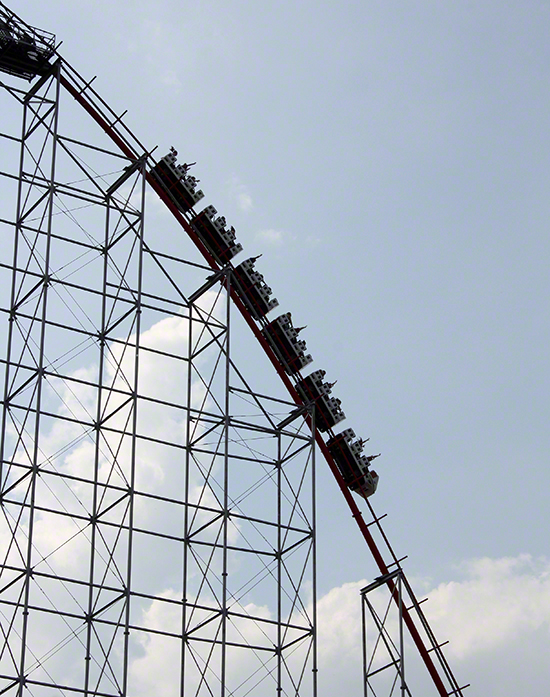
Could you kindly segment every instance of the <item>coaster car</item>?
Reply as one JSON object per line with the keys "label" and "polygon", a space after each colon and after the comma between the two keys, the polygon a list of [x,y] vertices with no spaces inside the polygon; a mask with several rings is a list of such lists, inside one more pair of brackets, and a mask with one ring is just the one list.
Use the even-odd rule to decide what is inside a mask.
{"label": "coaster car", "polygon": [[187,163],[177,164],[177,151],[172,147],[169,153],[162,158],[150,171],[169,193],[180,211],[184,213],[190,210],[198,201],[204,197],[202,190],[197,190],[197,185],[199,180],[187,174],[192,164]]}
{"label": "coaster car", "polygon": [[354,431],[350,428],[335,436],[327,441],[327,446],[342,475],[345,483],[350,489],[366,499],[375,493],[378,485],[379,477],[374,470],[369,470],[370,463],[380,455],[366,456],[362,454],[365,441],[356,438]]}
{"label": "coaster car", "polygon": [[278,317],[267,325],[262,331],[280,362],[283,367],[288,374],[294,374],[313,361],[310,354],[305,355],[306,347],[306,342],[298,338],[299,333],[304,328],[295,328],[292,323],[291,313],[289,312]]}
{"label": "coaster car", "polygon": [[323,432],[327,431],[346,417],[341,408],[341,400],[330,396],[331,391],[334,383],[327,383],[323,382],[326,372],[323,370],[317,370],[298,382],[296,386],[298,392],[304,401],[304,403],[313,403],[315,407],[315,424],[318,429]]}
{"label": "coaster car", "polygon": [[259,257],[253,257],[243,262],[232,271],[231,276],[231,282],[232,286],[247,307],[250,313],[254,319],[258,320],[265,316],[268,312],[278,305],[277,298],[270,298],[272,290],[265,282],[262,274],[255,270],[254,266],[255,262]]}
{"label": "coaster car", "polygon": [[214,206],[208,206],[191,221],[191,226],[198,236],[220,265],[224,266],[237,254],[242,250],[242,245],[236,242],[235,229],[232,227],[226,229],[226,219],[222,216],[215,217],[217,212]]}

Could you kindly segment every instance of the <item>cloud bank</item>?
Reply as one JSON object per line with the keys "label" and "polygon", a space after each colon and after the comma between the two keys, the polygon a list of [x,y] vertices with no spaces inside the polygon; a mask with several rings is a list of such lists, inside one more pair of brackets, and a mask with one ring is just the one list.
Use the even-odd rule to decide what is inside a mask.
{"label": "cloud bank", "polygon": [[[413,587],[426,586],[429,600],[422,607],[439,642],[450,640],[444,652],[460,685],[472,683],[466,694],[472,697],[479,695],[538,695],[545,691],[550,673],[548,658],[548,644],[550,637],[550,560],[523,554],[516,557],[474,559],[466,561],[456,569],[459,579],[442,582],[432,588],[427,581],[413,581]],[[319,600],[318,607],[320,682],[320,695],[362,693],[361,661],[360,590],[368,582],[361,580],[334,588]],[[424,688],[429,684],[421,671],[411,670],[410,675],[412,694],[416,694],[413,680],[418,679]],[[413,647],[407,647],[412,662]]]}

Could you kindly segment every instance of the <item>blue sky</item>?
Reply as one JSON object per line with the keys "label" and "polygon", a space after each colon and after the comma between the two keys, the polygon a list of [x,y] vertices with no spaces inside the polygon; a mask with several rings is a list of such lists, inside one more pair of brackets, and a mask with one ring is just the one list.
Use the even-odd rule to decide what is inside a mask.
{"label": "blue sky", "polygon": [[[235,227],[246,252],[263,254],[260,267],[285,311],[291,310],[318,368],[325,368],[347,415],[346,426],[372,441],[381,481],[373,503],[378,513],[388,513],[386,529],[399,557],[407,553],[406,572],[433,593],[438,636],[451,640],[451,653],[458,678],[473,683],[470,695],[510,695],[510,683],[524,695],[537,694],[549,678],[543,647],[549,641],[548,575],[549,405],[548,310],[550,107],[549,2],[513,1],[324,2],[171,1],[118,3],[21,0],[11,8],[29,23],[53,32],[63,41],[62,54],[84,77],[98,76],[95,87],[116,111],[129,111],[126,121],[144,143],[163,154],[173,144],[195,169],[207,198]],[[320,594],[342,589],[342,607],[348,602],[345,588],[377,573],[327,472],[319,474]],[[499,623],[512,599],[521,607],[504,629]],[[488,594],[496,603],[483,624],[478,616]],[[331,686],[344,680],[331,665]],[[510,674],[504,679],[498,665],[507,659]],[[250,368],[265,380],[263,364]],[[520,660],[516,642],[525,648]]]}

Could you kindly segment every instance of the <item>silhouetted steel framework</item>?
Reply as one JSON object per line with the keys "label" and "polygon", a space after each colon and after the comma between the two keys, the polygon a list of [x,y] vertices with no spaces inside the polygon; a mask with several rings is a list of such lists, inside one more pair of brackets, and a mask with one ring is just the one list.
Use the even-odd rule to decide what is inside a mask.
{"label": "silhouetted steel framework", "polygon": [[[394,603],[392,598],[385,595],[382,607],[377,607],[371,596],[390,579],[381,577],[361,590],[362,605],[364,693],[366,697],[370,694],[380,696],[384,694],[399,694],[403,697],[411,694],[407,684],[405,673],[405,649],[403,615],[403,604],[404,600],[403,589],[404,578],[401,570],[397,569],[388,576],[395,582],[398,602]],[[372,639],[369,630],[369,617],[374,630]],[[392,617],[397,613],[397,618]]]}
{"label": "silhouetted steel framework", "polygon": [[[332,470],[405,625],[440,695],[462,694],[425,620],[402,602],[403,571],[369,502],[367,524],[315,424],[317,410],[295,390],[301,373],[288,376],[264,331],[268,321],[255,315],[235,290],[235,267],[215,259],[190,225],[193,212],[183,213],[168,190],[150,172],[156,161],[92,87],[58,55],[53,35],[29,27],[0,2],[0,70],[30,81],[28,89],[2,82],[10,106],[18,110],[19,133],[1,133],[6,152],[19,159],[19,170],[0,173],[16,201],[15,221],[4,217],[0,222],[15,232],[13,261],[0,264],[5,286],[12,290],[4,310],[7,330],[1,441],[2,495],[0,538],[4,544],[0,575],[1,693],[125,695],[140,693],[154,667],[156,693],[187,695],[317,695],[315,544],[315,453],[320,450]],[[288,390],[291,400],[255,392],[240,369],[231,334],[242,315]],[[207,266],[161,249],[145,225],[145,192],[150,184],[204,256]],[[69,134],[63,126],[65,113],[86,111],[100,128],[95,139],[77,138],[74,113]]]}
{"label": "silhouetted steel framework", "polygon": [[[412,614],[428,645],[441,655],[442,645],[438,644],[421,607],[422,601],[418,601],[402,569],[398,568],[386,575],[378,578],[361,590],[362,604],[363,658],[364,692],[365,697],[378,697],[398,695],[404,697],[413,695],[405,668],[405,654],[414,659],[406,640],[406,625],[404,619],[406,613]],[[443,659],[440,664],[447,680],[451,685],[453,678],[448,666]],[[379,591],[391,583],[394,590],[390,596]],[[460,694],[464,687],[448,694]]]}

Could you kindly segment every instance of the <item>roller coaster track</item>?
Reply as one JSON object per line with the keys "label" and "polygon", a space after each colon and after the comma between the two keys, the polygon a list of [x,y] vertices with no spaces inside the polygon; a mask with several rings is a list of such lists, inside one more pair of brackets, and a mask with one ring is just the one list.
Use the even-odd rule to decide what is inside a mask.
{"label": "roller coaster track", "polygon": [[[260,330],[268,324],[264,318],[256,321],[233,287],[229,286],[232,300],[262,348],[298,408],[303,408],[305,418],[314,430],[315,439],[348,505],[352,517],[355,521],[380,573],[380,582],[386,585],[394,601],[399,605],[403,620],[440,697],[463,694],[464,687],[459,686],[422,610],[418,601],[410,591],[412,602],[410,607],[401,606],[394,572],[397,568],[405,578],[401,563],[403,559],[397,557],[381,525],[381,517],[377,516],[370,502],[366,501],[368,513],[371,519],[367,522],[328,449],[322,434],[315,426],[294,383],[301,378],[299,372],[291,379],[286,373],[270,344]],[[223,269],[189,224],[196,213],[192,210],[182,213],[172,196],[150,171],[157,164],[151,153],[138,139],[124,122],[124,114],[117,114],[101,97],[92,85],[94,79],[87,81],[55,50],[52,70],[60,68],[58,74],[61,85],[100,127],[128,159],[148,165],[146,180],[194,243],[221,283],[234,268],[230,261]],[[43,75],[30,90],[35,92],[42,82],[48,79],[49,75]],[[0,6],[24,25],[22,21],[1,2]],[[376,541],[370,529],[376,530],[382,544]],[[333,431],[329,430],[328,436],[334,436]]]}

